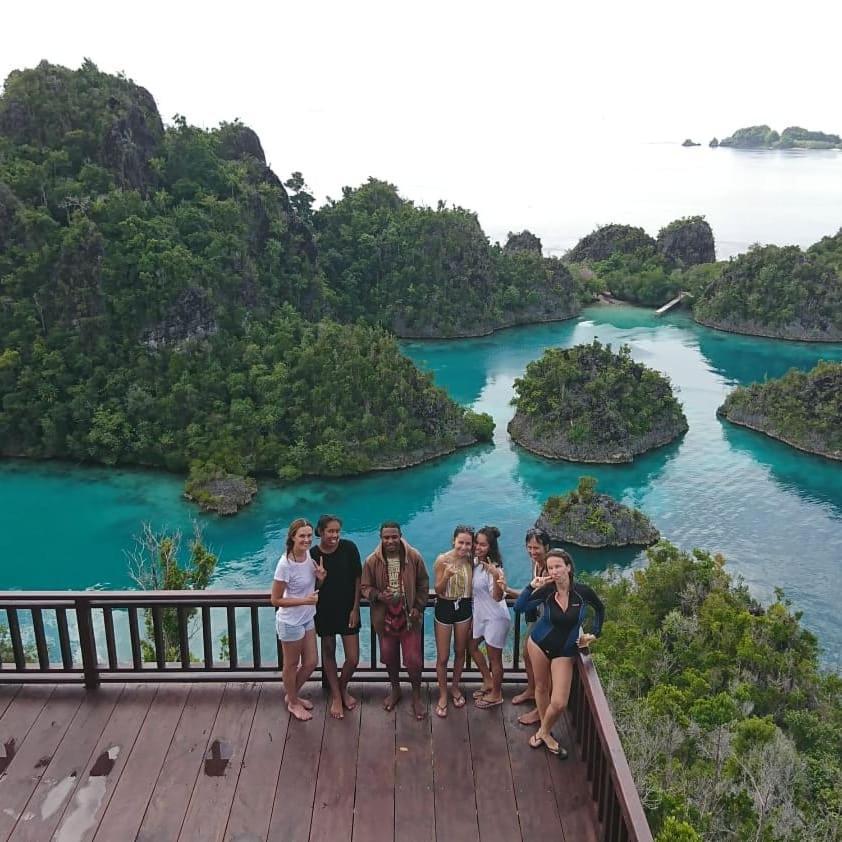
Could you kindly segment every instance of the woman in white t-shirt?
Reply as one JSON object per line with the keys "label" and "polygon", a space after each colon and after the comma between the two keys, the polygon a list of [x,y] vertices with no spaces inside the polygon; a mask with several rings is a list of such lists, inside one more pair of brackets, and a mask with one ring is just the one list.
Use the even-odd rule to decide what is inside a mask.
{"label": "woman in white t-shirt", "polygon": [[299,692],[317,664],[317,655],[314,619],[318,597],[316,582],[324,579],[326,574],[323,565],[315,563],[309,553],[313,538],[313,526],[306,520],[300,517],[291,523],[288,532],[285,551],[278,562],[271,591],[271,604],[276,607],[276,632],[282,645],[283,659],[282,675],[286,701],[290,714],[300,721],[312,720],[312,703],[298,696]]}

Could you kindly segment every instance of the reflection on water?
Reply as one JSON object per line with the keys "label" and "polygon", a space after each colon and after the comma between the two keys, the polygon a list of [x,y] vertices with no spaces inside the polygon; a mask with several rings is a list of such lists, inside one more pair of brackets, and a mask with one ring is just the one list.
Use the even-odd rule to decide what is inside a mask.
{"label": "reflection on water", "polygon": [[[699,547],[721,552],[761,599],[770,599],[779,585],[802,611],[807,625],[819,632],[831,664],[842,659],[842,629],[835,618],[842,593],[842,466],[797,452],[757,434],[720,422],[714,413],[732,386],[779,375],[794,365],[807,370],[820,358],[842,359],[842,345],[806,345],[734,336],[702,328],[680,313],[657,320],[650,311],[629,307],[593,307],[578,320],[504,331],[487,338],[460,341],[404,343],[404,351],[461,401],[492,415],[497,425],[493,444],[468,449],[412,469],[328,482],[300,482],[284,487],[265,483],[254,504],[232,520],[201,516],[206,539],[222,556],[216,584],[227,587],[268,586],[290,520],[333,510],[344,517],[346,532],[366,554],[374,547],[381,519],[402,521],[406,536],[430,561],[448,546],[454,523],[494,523],[502,529],[502,547],[513,585],[529,575],[521,538],[548,496],[571,489],[584,472],[598,477],[600,489],[644,510],[667,538],[686,548]],[[124,553],[143,520],[189,533],[195,510],[180,500],[180,478],[140,471],[111,471],[8,462],[0,466],[0,510],[9,516],[0,535],[0,555],[6,587],[55,588],[105,584],[116,587],[130,586]],[[683,438],[625,465],[601,466],[551,462],[514,447],[507,435],[513,380],[549,346],[589,342],[593,337],[617,347],[627,342],[634,358],[667,374],[677,389],[691,428]],[[574,551],[584,570],[641,563],[642,555],[633,549]]]}

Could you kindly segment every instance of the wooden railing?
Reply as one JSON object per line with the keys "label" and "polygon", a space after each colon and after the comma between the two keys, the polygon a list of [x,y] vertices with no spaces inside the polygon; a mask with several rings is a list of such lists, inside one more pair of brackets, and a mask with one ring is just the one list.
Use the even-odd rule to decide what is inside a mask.
{"label": "wooden railing", "polygon": [[[103,682],[277,680],[283,662],[281,646],[275,638],[273,610],[266,591],[205,591],[168,591],[0,592],[0,644],[0,682],[80,683],[93,690]],[[651,842],[652,837],[597,673],[589,654],[578,657],[570,699],[570,722],[587,769],[603,837],[608,842]],[[384,681],[385,669],[377,664],[377,640],[369,624],[361,648],[366,654],[355,674],[354,681]],[[506,660],[506,682],[523,682],[526,678],[521,656],[522,630],[521,614],[515,612],[513,647]],[[423,673],[425,679],[435,678],[435,665],[427,660]],[[479,680],[479,673],[469,667],[462,675],[467,682]],[[167,625],[177,632],[168,652],[165,630]],[[434,605],[433,593],[429,595],[428,606]]]}

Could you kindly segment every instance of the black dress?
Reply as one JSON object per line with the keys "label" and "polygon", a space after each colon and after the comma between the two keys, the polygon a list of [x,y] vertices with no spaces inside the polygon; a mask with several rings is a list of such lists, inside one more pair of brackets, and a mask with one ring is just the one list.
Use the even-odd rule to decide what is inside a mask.
{"label": "black dress", "polygon": [[319,636],[359,634],[359,625],[353,628],[348,626],[349,617],[354,605],[357,581],[361,578],[362,568],[359,550],[352,541],[340,538],[337,548],[331,553],[323,553],[318,546],[311,548],[310,555],[317,563],[321,560],[328,574],[319,588],[319,594],[315,617],[315,629]]}

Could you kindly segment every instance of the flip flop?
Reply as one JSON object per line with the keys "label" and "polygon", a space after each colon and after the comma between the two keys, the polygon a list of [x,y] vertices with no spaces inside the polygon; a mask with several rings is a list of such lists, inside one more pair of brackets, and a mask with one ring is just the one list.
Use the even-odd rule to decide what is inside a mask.
{"label": "flip flop", "polygon": [[547,743],[545,739],[540,737],[536,734],[533,734],[528,741],[531,748],[535,749],[539,748],[543,745],[550,753],[563,759],[566,759],[568,755],[567,751],[558,744],[554,747]]}
{"label": "flip flop", "polygon": [[466,703],[466,699],[465,699],[464,695],[459,694],[458,696],[452,696],[453,706],[458,709],[464,707]]}
{"label": "flip flop", "polygon": [[483,698],[477,699],[475,703],[476,707],[480,709],[487,709],[502,705],[503,703],[503,699],[502,697],[499,699],[490,701]]}
{"label": "flip flop", "polygon": [[435,707],[435,712],[438,717],[442,718],[446,718],[448,710],[447,705],[443,706],[437,704]]}
{"label": "flip flop", "polygon": [[474,691],[472,695],[474,699],[481,699],[486,693],[491,692],[485,689],[481,688]]}

